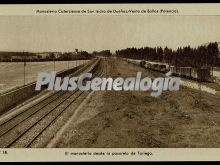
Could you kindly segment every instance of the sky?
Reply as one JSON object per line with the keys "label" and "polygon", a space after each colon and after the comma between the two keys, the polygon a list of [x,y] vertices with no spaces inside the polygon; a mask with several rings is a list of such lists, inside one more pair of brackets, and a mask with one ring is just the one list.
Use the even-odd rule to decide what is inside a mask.
{"label": "sky", "polygon": [[181,46],[190,46],[195,47],[208,42],[220,41],[220,16],[0,16],[0,51],[20,51],[43,52],[47,51],[62,52],[75,51],[75,49],[84,50],[90,52],[104,50],[110,50],[113,52],[119,49],[123,49],[129,47],[135,47],[139,48],[147,46],[151,47],[155,47],[159,46],[163,47],[168,46],[169,48],[176,49]]}

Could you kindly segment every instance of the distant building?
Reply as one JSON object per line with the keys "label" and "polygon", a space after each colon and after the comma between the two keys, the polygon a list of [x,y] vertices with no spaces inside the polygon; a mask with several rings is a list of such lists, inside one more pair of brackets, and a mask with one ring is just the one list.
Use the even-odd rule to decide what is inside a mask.
{"label": "distant building", "polygon": [[41,59],[46,59],[47,56],[49,56],[49,53],[43,53],[45,52],[41,53],[36,53],[37,56],[41,56]]}
{"label": "distant building", "polygon": [[11,61],[26,61],[24,60],[29,61],[37,60],[38,59],[37,55],[30,55],[24,56],[12,55],[11,57]]}
{"label": "distant building", "polygon": [[61,53],[57,52],[43,52],[41,53],[36,53],[37,56],[41,56],[43,60],[44,59],[49,58],[51,54],[54,54],[56,60],[57,59],[59,58]]}
{"label": "distant building", "polygon": [[11,57],[9,56],[0,56],[0,60],[3,61],[7,62],[11,61]]}

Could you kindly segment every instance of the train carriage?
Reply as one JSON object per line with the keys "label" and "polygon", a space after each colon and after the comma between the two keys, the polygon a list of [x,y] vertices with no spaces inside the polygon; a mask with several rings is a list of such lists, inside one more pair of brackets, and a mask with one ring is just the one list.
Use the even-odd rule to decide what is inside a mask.
{"label": "train carriage", "polygon": [[152,68],[152,64],[150,63],[146,63],[145,66],[146,68],[150,68],[151,69]]}
{"label": "train carriage", "polygon": [[160,71],[165,72],[167,71],[167,69],[166,65],[162,65],[164,64],[160,65]]}
{"label": "train carriage", "polygon": [[[186,67],[182,67],[170,66],[169,69],[173,75],[181,77],[189,78],[190,79],[194,79],[200,81],[210,81],[211,76],[210,69],[211,68],[200,68]],[[141,60],[140,65],[150,69],[153,70],[161,72],[166,72],[168,71],[166,67],[166,65],[162,64],[152,64]]]}
{"label": "train carriage", "polygon": [[196,68],[192,68],[191,71],[191,76],[192,78],[197,80],[198,79],[197,70]]}
{"label": "train carriage", "polygon": [[171,73],[175,75],[177,72],[176,71],[176,67],[174,66],[170,66],[170,69]]}
{"label": "train carriage", "polygon": [[201,81],[210,81],[211,78],[210,69],[206,68],[201,68],[197,70],[197,79]]}
{"label": "train carriage", "polygon": [[143,59],[140,63],[140,66],[143,67],[147,64],[146,63]]}
{"label": "train carriage", "polygon": [[194,79],[201,81],[210,81],[211,77],[210,68],[193,68],[191,73],[191,77]]}
{"label": "train carriage", "polygon": [[182,77],[191,78],[191,75],[192,67],[179,67],[178,70],[179,68],[179,73]]}
{"label": "train carriage", "polygon": [[159,64],[153,64],[152,67],[153,70],[155,70],[159,71]]}

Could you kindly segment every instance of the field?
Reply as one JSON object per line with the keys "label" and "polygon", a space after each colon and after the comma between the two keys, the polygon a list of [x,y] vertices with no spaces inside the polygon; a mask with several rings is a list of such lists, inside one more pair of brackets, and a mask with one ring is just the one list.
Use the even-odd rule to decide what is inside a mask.
{"label": "field", "polygon": [[[187,148],[220,147],[220,103],[219,101],[220,95],[208,93],[185,87],[181,85],[180,90],[176,92],[167,91],[163,91],[162,95],[157,98],[151,97],[149,91],[96,91],[92,96],[76,114],[64,131],[53,147],[68,148],[156,148]],[[140,70],[143,74],[143,77],[150,77],[152,78],[160,76],[160,74],[134,65],[121,60],[113,59],[107,59],[107,66],[104,68],[106,77],[134,77]],[[48,139],[48,135],[43,138]]]}
{"label": "field", "polygon": [[[2,92],[15,87],[19,86],[24,85],[24,63],[22,62],[0,62],[0,78],[1,76],[0,83],[0,92]],[[27,62],[25,68],[25,84],[35,81],[36,81],[37,76],[38,72],[46,72],[53,71],[54,69],[54,62]],[[67,69],[82,64],[86,62],[86,60],[80,60],[78,61],[56,61],[55,64],[55,71],[59,71]]]}

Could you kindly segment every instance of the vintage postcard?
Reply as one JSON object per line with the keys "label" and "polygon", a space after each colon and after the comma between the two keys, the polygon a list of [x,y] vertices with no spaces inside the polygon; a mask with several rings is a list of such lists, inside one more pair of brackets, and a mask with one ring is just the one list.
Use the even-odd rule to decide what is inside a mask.
{"label": "vintage postcard", "polygon": [[220,160],[220,16],[220,4],[71,4],[27,5],[0,5],[0,161],[163,161]]}

